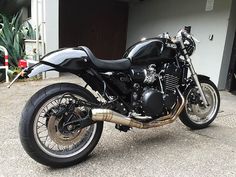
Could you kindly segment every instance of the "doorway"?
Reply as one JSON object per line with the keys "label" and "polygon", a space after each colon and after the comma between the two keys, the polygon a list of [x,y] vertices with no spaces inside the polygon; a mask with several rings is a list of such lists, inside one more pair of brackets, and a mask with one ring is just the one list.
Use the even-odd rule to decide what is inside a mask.
{"label": "doorway", "polygon": [[87,46],[98,58],[111,59],[121,58],[125,51],[126,47],[126,43],[128,22],[128,13],[129,7],[127,2],[123,2],[108,0],[99,1],[95,0],[80,1],[76,0],[64,1],[66,0],[60,0],[59,3],[59,44],[60,48],[65,47]]}
{"label": "doorway", "polygon": [[233,45],[231,59],[228,73],[227,86],[227,90],[232,91],[230,92],[236,91],[236,31],[235,34],[234,43]]}

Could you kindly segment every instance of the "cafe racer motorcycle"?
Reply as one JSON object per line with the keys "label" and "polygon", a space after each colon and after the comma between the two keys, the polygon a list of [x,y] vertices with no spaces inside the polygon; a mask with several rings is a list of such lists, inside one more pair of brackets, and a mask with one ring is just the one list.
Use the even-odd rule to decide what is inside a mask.
{"label": "cafe racer motorcycle", "polygon": [[191,34],[188,26],[179,31],[175,37],[171,38],[168,33],[164,33],[155,38],[145,39],[128,48],[122,59],[114,60],[105,60],[96,58],[92,52],[86,47],[82,46],[62,49],[52,52],[43,57],[39,63],[26,69],[22,75],[29,78],[37,75],[42,72],[53,70],[61,72],[69,72],[78,76],[84,80],[86,84],[84,87],[76,84],[68,83],[59,83],[48,86],[40,90],[32,96],[26,104],[22,113],[19,129],[21,142],[25,150],[33,159],[42,164],[53,167],[63,167],[72,165],[85,160],[89,154],[96,146],[101,136],[103,128],[103,122],[110,122],[115,124],[115,128],[121,131],[126,132],[133,128],[145,129],[157,127],[172,123],[179,117],[184,124],[192,129],[199,129],[206,128],[216,118],[220,104],[220,98],[218,90],[209,77],[202,75],[197,75],[192,64],[190,57],[196,48],[195,39]]}

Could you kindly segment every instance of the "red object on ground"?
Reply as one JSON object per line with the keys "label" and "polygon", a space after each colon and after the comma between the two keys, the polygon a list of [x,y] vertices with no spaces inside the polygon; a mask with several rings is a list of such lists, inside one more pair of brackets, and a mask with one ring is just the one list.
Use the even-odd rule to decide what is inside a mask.
{"label": "red object on ground", "polygon": [[9,59],[8,55],[6,55],[4,56],[5,62],[5,66],[8,66],[8,57]]}
{"label": "red object on ground", "polygon": [[21,59],[20,61],[19,59],[18,66],[20,68],[27,68],[28,65],[26,60]]}

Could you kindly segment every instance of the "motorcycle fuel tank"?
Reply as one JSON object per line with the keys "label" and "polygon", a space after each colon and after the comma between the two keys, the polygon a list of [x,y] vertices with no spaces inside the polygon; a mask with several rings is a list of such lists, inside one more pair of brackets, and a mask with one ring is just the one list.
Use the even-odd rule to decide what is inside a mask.
{"label": "motorcycle fuel tank", "polygon": [[124,53],[124,58],[129,58],[132,62],[132,64],[142,64],[146,63],[147,64],[151,63],[168,62],[174,60],[177,53],[177,47],[170,39],[162,38],[151,38],[143,41],[141,41],[128,48],[125,54]]}

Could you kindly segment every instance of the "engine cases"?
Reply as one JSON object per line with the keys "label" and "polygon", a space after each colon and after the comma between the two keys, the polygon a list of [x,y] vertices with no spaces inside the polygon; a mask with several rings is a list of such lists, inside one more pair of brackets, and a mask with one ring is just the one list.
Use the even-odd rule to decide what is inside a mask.
{"label": "engine cases", "polygon": [[160,92],[154,89],[149,89],[145,91],[142,96],[142,102],[143,110],[146,116],[149,116],[154,117],[161,114],[163,112],[164,106],[163,94]]}
{"label": "engine cases", "polygon": [[[141,85],[136,89],[137,95],[141,95],[133,99],[137,104],[133,104],[141,108],[141,110],[137,108],[137,112],[143,115],[157,118],[158,117],[166,113],[171,111],[176,104],[177,98],[176,88],[178,88],[181,79],[182,71],[178,65],[173,62],[171,63],[165,63],[162,67],[156,68],[152,64],[147,67],[143,66],[144,67],[138,67],[132,68],[132,72],[131,77],[134,82],[140,83],[134,85]],[[146,78],[151,76],[155,76],[153,81],[149,83],[145,83]],[[156,72],[156,69],[160,73],[159,76]],[[155,72],[149,72],[153,70]]]}

